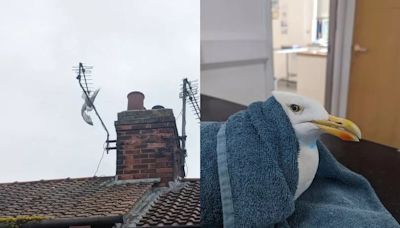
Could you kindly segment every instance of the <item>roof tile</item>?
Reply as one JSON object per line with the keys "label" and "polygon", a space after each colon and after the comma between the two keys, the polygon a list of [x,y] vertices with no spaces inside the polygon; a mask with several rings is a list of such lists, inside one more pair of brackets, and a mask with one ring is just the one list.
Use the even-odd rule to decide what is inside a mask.
{"label": "roof tile", "polygon": [[137,225],[140,226],[158,226],[171,225],[175,226],[182,225],[200,225],[200,181],[197,179],[188,179],[184,181],[184,186],[176,192],[170,191],[160,196],[158,200],[155,201],[151,207],[147,212],[142,218]]}
{"label": "roof tile", "polygon": [[90,178],[63,179],[57,180],[7,183],[0,184],[0,217],[13,217],[18,215],[33,216],[42,216],[54,219],[60,218],[83,217],[93,217],[117,215],[125,215],[143,195],[152,188],[153,183],[128,183],[124,185],[117,185],[107,184],[113,181],[115,177],[92,177]]}

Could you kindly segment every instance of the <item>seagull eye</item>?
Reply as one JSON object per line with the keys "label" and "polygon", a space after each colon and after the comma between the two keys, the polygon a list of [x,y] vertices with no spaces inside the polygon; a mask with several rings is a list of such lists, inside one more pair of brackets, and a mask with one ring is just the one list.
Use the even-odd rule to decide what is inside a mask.
{"label": "seagull eye", "polygon": [[301,106],[294,104],[292,104],[289,106],[292,111],[295,112],[300,112],[302,110]]}

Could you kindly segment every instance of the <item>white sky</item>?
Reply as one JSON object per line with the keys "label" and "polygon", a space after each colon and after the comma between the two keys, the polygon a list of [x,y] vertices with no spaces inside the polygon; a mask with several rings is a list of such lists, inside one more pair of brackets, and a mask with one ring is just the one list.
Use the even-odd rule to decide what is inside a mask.
{"label": "white sky", "polygon": [[[93,127],[84,123],[80,114],[80,109],[83,102],[80,89],[71,68],[80,61],[94,66],[93,77],[97,87],[102,87],[95,103],[111,133],[111,139],[115,138],[114,122],[118,112],[126,110],[127,102],[126,96],[130,91],[139,90],[146,94],[145,105],[148,109],[157,104],[173,109],[176,117],[181,110],[181,102],[178,96],[181,78],[198,79],[200,74],[200,6],[199,0],[120,0],[116,1],[92,0],[78,0],[6,1],[0,0],[0,100],[1,104],[0,119],[0,182],[93,176],[97,164],[101,156],[105,133],[93,113],[91,115],[95,123]],[[188,135],[188,177],[199,177],[200,151],[198,122],[189,108],[187,129]],[[115,150],[104,157],[98,175],[115,175]],[[181,117],[177,123],[180,132]]]}

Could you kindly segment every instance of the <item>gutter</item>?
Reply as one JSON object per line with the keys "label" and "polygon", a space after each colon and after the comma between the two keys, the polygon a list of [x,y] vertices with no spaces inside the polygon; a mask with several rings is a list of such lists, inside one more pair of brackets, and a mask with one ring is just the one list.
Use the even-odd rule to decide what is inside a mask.
{"label": "gutter", "polygon": [[[53,219],[39,221],[37,222],[29,222],[21,225],[20,227],[23,228],[49,227],[65,227],[81,225],[103,225],[108,224],[123,223],[123,216],[110,216],[106,217],[100,217],[78,218],[73,218],[57,219],[51,220]],[[4,224],[0,224],[0,228],[6,227],[10,227],[8,225],[3,223]]]}
{"label": "gutter", "polygon": [[[203,226],[199,225],[177,225],[175,226],[146,226],[146,228],[161,228],[159,227],[166,228],[199,228]],[[141,226],[136,226],[139,227],[143,227]]]}
{"label": "gutter", "polygon": [[[38,222],[33,222],[24,224],[19,227],[23,228],[30,228],[53,227],[67,227],[71,226],[90,225],[102,225],[119,223],[123,223],[123,216],[110,216],[106,217],[101,217],[79,218],[69,218],[63,219],[45,220]],[[164,228],[199,228],[202,226],[199,224],[195,225],[188,225],[162,226]],[[4,223],[0,224],[0,228],[9,228],[10,226]],[[159,228],[160,226],[145,226],[151,228]],[[137,226],[140,227],[142,226]]]}

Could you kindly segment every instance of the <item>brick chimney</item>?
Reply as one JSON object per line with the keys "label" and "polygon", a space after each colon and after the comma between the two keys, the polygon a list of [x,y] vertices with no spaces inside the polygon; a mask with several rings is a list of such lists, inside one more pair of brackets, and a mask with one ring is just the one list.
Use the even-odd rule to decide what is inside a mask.
{"label": "brick chimney", "polygon": [[166,186],[168,182],[184,176],[184,157],[180,147],[176,124],[172,109],[167,109],[160,106],[156,106],[157,108],[149,110],[145,110],[143,103],[144,97],[143,93],[135,91],[128,94],[128,110],[118,113],[118,119],[115,124],[117,135],[117,164],[116,175],[119,180],[143,179],[148,178],[161,178],[160,186]]}

